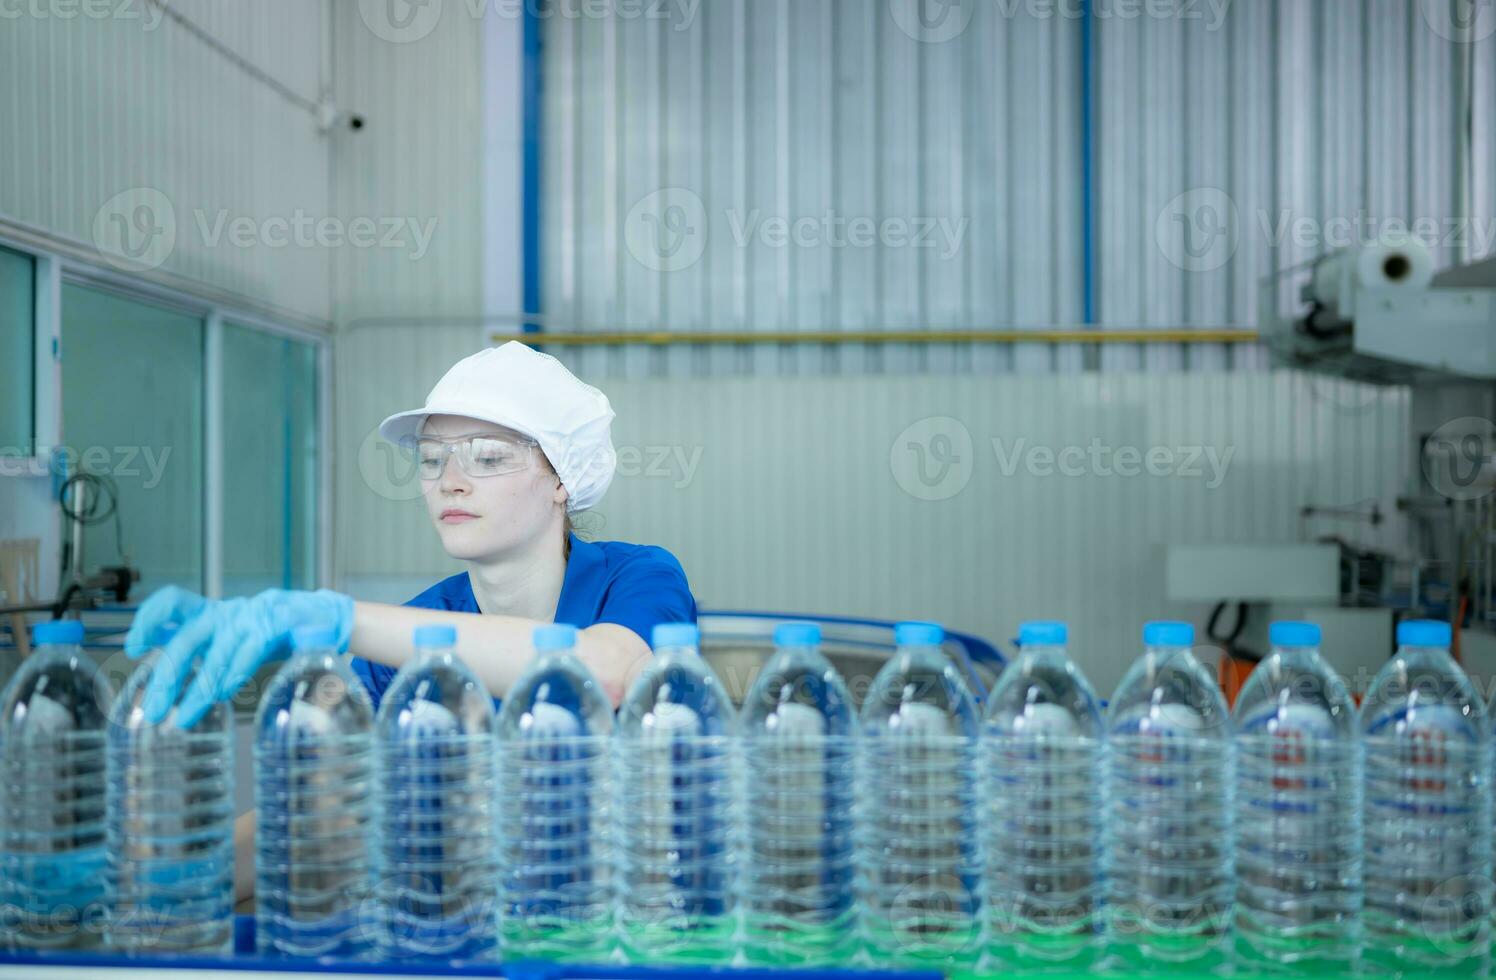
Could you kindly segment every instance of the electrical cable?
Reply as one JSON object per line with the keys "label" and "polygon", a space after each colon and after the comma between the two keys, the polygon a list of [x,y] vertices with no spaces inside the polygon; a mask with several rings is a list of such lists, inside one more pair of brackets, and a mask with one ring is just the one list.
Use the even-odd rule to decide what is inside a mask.
{"label": "electrical cable", "polygon": [[316,102],[301,95],[237,53],[197,24],[170,6],[169,0],[145,0],[149,5],[157,10],[199,41],[233,64],[246,74],[270,88],[287,101],[317,117],[320,110]]}
{"label": "electrical cable", "polygon": [[[112,478],[92,473],[77,473],[65,480],[59,489],[58,502],[64,518],[86,527],[96,526],[113,519],[115,529],[116,549],[122,561],[128,564],[128,555],[125,548],[120,514],[118,507],[118,489]],[[87,506],[81,510],[76,508],[71,498],[75,493],[75,487],[87,487],[91,492],[87,499]]]}

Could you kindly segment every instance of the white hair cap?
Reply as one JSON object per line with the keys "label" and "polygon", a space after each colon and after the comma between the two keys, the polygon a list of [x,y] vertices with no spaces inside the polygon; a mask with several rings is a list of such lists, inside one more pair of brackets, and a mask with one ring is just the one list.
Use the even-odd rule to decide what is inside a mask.
{"label": "white hair cap", "polygon": [[580,380],[556,359],[514,340],[467,357],[452,367],[431,390],[424,407],[392,415],[379,426],[380,435],[397,445],[412,446],[430,415],[455,415],[500,425],[536,440],[568,492],[568,512],[582,511],[598,503],[610,485],[616,468],[616,455],[609,432],[614,413],[605,394]]}

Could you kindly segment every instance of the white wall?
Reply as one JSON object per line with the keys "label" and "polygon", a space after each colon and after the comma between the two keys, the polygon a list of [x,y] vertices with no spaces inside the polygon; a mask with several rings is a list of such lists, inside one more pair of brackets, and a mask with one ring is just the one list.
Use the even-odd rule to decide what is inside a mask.
{"label": "white wall", "polygon": [[[0,29],[0,133],[0,217],[97,253],[116,218],[131,223],[139,214],[174,235],[174,245],[146,254],[146,274],[177,277],[301,319],[324,322],[331,317],[330,260],[326,250],[264,244],[234,245],[226,235],[213,235],[220,218],[293,219],[300,212],[315,220],[330,215],[328,149],[311,113],[286,101],[144,2],[125,4],[11,4]],[[171,5],[239,54],[304,98],[317,100],[320,87],[324,0],[257,0],[253,3],[178,0]],[[150,192],[122,202],[117,194],[143,188]]]}

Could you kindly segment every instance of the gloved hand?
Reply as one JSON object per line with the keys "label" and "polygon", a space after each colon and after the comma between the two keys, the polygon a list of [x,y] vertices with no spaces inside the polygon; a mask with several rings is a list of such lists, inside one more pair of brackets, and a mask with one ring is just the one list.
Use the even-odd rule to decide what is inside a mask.
{"label": "gloved hand", "polygon": [[353,599],[327,589],[315,592],[268,590],[251,598],[206,602],[167,645],[149,681],[142,707],[149,722],[157,724],[177,701],[188,675],[197,664],[196,676],[178,706],[176,722],[180,728],[191,728],[215,703],[231,698],[265,663],[287,657],[291,632],[299,626],[324,624],[336,627],[339,652],[347,649],[353,625]]}
{"label": "gloved hand", "polygon": [[126,654],[132,659],[137,659],[154,647],[157,630],[164,626],[181,626],[195,618],[214,602],[198,594],[173,586],[168,586],[155,591],[138,609],[126,637],[124,646]]}

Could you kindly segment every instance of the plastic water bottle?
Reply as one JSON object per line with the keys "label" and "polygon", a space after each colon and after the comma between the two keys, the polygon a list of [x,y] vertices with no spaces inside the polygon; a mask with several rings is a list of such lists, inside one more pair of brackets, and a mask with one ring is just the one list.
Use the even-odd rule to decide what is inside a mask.
{"label": "plastic water bottle", "polygon": [[612,708],[599,683],[575,655],[576,628],[562,624],[538,627],[533,634],[535,657],[505,699],[498,717],[502,932],[505,956],[594,962],[607,956],[612,944],[613,857],[610,845],[611,800],[608,743],[613,724]]}
{"label": "plastic water bottle", "polygon": [[625,951],[633,961],[723,962],[736,953],[737,882],[734,847],[737,798],[734,775],[736,719],[733,705],[714,672],[698,652],[699,633],[693,624],[660,624],[652,633],[653,658],[630,688],[619,713],[616,745],[621,811],[618,816],[621,846],[620,927]]}
{"label": "plastic water bottle", "polygon": [[856,718],[844,681],[820,650],[820,628],[814,623],[782,623],[774,629],[775,654],[761,670],[743,705],[741,728],[746,781],[746,851],[742,862],[746,951],[749,960],[774,965],[838,963],[849,957],[856,945],[855,863],[853,834]]}
{"label": "plastic water bottle", "polygon": [[456,629],[436,624],[414,630],[414,657],[399,671],[381,703],[376,719],[379,766],[379,810],[381,826],[378,873],[379,906],[384,917],[382,958],[489,959],[498,953],[497,888],[499,882],[495,806],[495,715],[492,697],[455,653]]}
{"label": "plastic water bottle", "polygon": [[982,908],[977,751],[981,724],[977,704],[961,675],[943,651],[944,630],[936,624],[908,622],[895,626],[896,652],[880,670],[861,708],[857,862],[866,942],[875,962],[934,967],[964,966],[974,962],[979,952]]}
{"label": "plastic water bottle", "polygon": [[1072,969],[1082,969],[1097,956],[1101,933],[1102,882],[1101,873],[1102,816],[1101,793],[1103,719],[1100,705],[1088,680],[1066,655],[1067,627],[1060,622],[1029,622],[1019,628],[1020,657],[1004,670],[988,699],[982,730],[986,787],[984,820],[989,949],[996,963],[1018,970],[1031,961],[1062,962]]}
{"label": "plastic water bottle", "polygon": [[1189,962],[1194,973],[1223,964],[1234,899],[1232,832],[1232,741],[1227,706],[1216,678],[1191,653],[1194,629],[1186,623],[1154,622],[1143,629],[1144,654],[1124,676],[1110,704],[1107,717],[1107,833],[1105,852],[1110,937],[1125,964],[1140,956],[1149,961]]}
{"label": "plastic water bottle", "polygon": [[274,676],[263,695],[256,717],[255,766],[257,822],[256,849],[256,936],[261,955],[366,959],[377,954],[381,922],[373,896],[376,851],[374,711],[366,689],[335,650],[336,632],[330,627],[306,626],[292,633],[293,655]]}
{"label": "plastic water bottle", "polygon": [[1235,927],[1242,957],[1286,964],[1319,963],[1342,972],[1349,969],[1358,954],[1361,893],[1360,737],[1357,710],[1344,682],[1320,657],[1320,627],[1310,623],[1276,622],[1270,628],[1271,653],[1253,671],[1238,697],[1234,709],[1236,756],[1236,872],[1238,880]]}
{"label": "plastic water bottle", "polygon": [[1371,968],[1412,970],[1445,967],[1461,968],[1485,952],[1491,903],[1491,810],[1487,723],[1484,706],[1470,680],[1449,654],[1450,626],[1441,622],[1406,621],[1397,626],[1398,653],[1377,673],[1362,703],[1365,750],[1365,960]]}
{"label": "plastic water bottle", "polygon": [[0,922],[5,940],[23,949],[100,948],[109,910],[106,884],[106,715],[114,694],[105,676],[81,649],[85,631],[76,620],[38,624],[33,631],[34,651],[13,676],[0,697],[0,769],[4,772],[0,799]]}
{"label": "plastic water bottle", "polygon": [[218,702],[189,731],[178,727],[175,707],[157,725],[147,722],[142,706],[149,679],[164,654],[160,649],[176,631],[163,627],[152,640],[156,648],[127,681],[111,708],[107,739],[108,779],[107,797],[109,874],[112,907],[107,934],[109,947],[127,952],[152,951],[228,954],[233,944],[234,729],[231,704]]}

